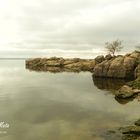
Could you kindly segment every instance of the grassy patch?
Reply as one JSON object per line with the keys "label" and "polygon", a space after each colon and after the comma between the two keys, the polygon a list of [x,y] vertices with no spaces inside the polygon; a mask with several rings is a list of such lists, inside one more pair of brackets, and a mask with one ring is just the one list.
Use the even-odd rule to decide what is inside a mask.
{"label": "grassy patch", "polygon": [[140,78],[139,78],[135,80],[127,83],[127,85],[133,88],[135,88],[140,89]]}

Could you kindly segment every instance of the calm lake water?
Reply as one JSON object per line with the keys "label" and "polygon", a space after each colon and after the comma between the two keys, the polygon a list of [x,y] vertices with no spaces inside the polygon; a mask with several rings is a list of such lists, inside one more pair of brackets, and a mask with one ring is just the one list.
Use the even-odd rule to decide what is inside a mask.
{"label": "calm lake water", "polygon": [[0,128],[0,140],[69,140],[120,140],[120,135],[115,131],[120,127],[125,125],[132,124],[140,117],[140,103],[136,100],[127,103],[127,102],[120,101],[120,103],[114,99],[114,94],[117,83],[121,84],[122,80],[115,83],[115,81],[108,81],[100,79],[94,79],[94,83],[93,81],[92,74],[88,72],[74,73],[59,73],[55,74],[48,72],[36,72],[25,69],[25,64],[24,60],[1,60],[0,63],[0,122],[4,122],[9,124],[11,126],[8,128]]}

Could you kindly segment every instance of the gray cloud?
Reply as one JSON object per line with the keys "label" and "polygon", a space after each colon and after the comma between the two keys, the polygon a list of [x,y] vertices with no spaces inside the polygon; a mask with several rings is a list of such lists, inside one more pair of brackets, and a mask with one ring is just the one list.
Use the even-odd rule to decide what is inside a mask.
{"label": "gray cloud", "polygon": [[[65,50],[69,51],[74,50],[85,50],[89,51],[94,49],[95,53],[97,48],[97,53],[99,47],[102,53],[104,49],[104,43],[107,41],[111,41],[115,39],[119,39],[124,41],[124,45],[125,47],[124,51],[128,51],[133,50],[135,45],[139,43],[140,29],[139,27],[140,23],[140,19],[137,17],[140,13],[140,4],[139,0],[132,0],[134,1],[126,0],[88,0],[70,0],[50,0],[34,0],[26,1],[28,0],[20,1],[14,0],[11,4],[10,0],[6,0],[6,2],[4,6],[8,6],[8,10],[3,10],[2,18],[0,19],[3,23],[10,22],[0,27],[8,31],[4,35],[5,42],[0,46],[0,49],[8,48],[4,52],[4,54],[9,53],[13,48],[17,51],[16,54],[27,53],[36,51],[34,50],[41,51],[36,54],[41,55],[42,50],[54,49],[59,50]],[[0,36],[0,40],[4,36],[1,32]]]}

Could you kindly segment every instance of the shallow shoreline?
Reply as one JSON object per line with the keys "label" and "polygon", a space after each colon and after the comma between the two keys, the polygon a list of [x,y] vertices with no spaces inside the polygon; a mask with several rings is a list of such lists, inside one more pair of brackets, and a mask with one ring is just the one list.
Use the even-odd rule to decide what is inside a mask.
{"label": "shallow shoreline", "polygon": [[[125,55],[126,56],[118,56],[107,59],[104,58],[106,57],[98,56],[97,58],[93,59],[83,59],[75,58],[71,59],[57,58],[56,57],[50,58],[42,58],[30,59],[26,60],[26,68],[32,71],[42,71],[55,73],[64,72],[76,72],[87,71],[91,72],[94,84],[99,88],[102,89],[106,89],[110,90],[114,89],[114,85],[116,88],[114,94],[115,99],[120,103],[123,104],[129,103],[127,102],[132,101],[136,98],[137,98],[139,102],[140,92],[140,63],[137,63],[137,60],[140,60],[140,52],[133,52],[133,53]],[[124,140],[139,140],[140,138],[140,131],[139,126],[135,125],[127,127],[121,128],[121,132]],[[122,79],[126,80],[126,82],[118,83],[120,84],[117,88],[115,82],[115,78],[118,82]],[[106,67],[108,64],[113,66],[111,70],[110,66],[107,70]],[[128,81],[127,82],[128,78],[130,80],[132,77],[133,81]],[[135,129],[132,133],[131,132],[132,129]],[[120,71],[121,68],[124,71]],[[108,76],[108,71],[110,72]]]}

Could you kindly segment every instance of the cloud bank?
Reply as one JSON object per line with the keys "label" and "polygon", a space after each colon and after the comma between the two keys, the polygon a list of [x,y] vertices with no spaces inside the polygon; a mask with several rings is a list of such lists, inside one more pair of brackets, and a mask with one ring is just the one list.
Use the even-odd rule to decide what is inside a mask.
{"label": "cloud bank", "polygon": [[0,57],[20,56],[24,56],[28,57],[35,56],[52,56],[50,55],[64,56],[64,55],[69,57],[75,55],[75,54],[82,57],[95,55],[99,53],[104,55],[104,43],[107,41],[111,41],[117,39],[123,40],[124,46],[123,52],[128,52],[135,49],[135,45],[139,45],[140,30],[139,26],[140,24],[140,20],[138,16],[140,13],[140,1],[138,0],[97,0],[56,0],[23,0],[25,1],[17,0],[0,0]]}

